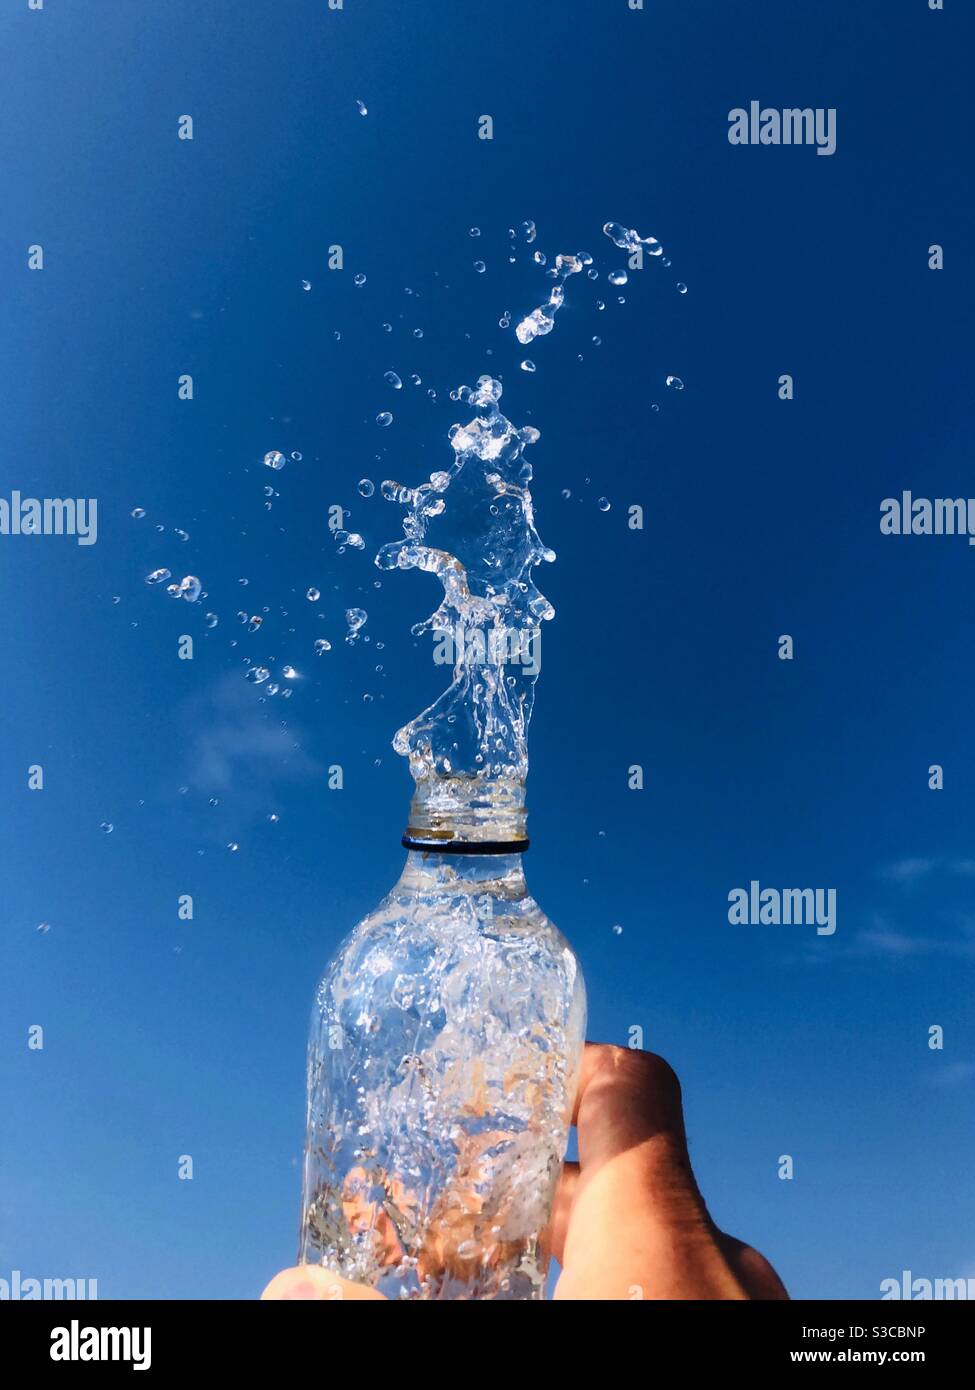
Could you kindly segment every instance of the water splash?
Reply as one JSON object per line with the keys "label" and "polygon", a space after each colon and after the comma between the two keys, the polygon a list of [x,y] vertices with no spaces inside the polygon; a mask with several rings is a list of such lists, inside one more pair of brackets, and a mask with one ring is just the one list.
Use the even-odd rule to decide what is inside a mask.
{"label": "water splash", "polygon": [[375,563],[384,570],[417,568],[436,575],[443,587],[443,600],[432,615],[413,629],[414,635],[436,633],[445,662],[454,665],[450,687],[430,706],[397,732],[392,747],[408,759],[415,780],[457,777],[524,781],[528,766],[526,732],[532,709],[540,623],[554,616],[554,608],[536,586],[532,574],[535,564],[556,558],[536,533],[529,486],[533,471],[523,452],[540,437],[534,426],[517,427],[500,412],[501,382],[484,374],[474,387],[460,386],[456,397],[474,410],[473,419],[448,431],[454,457],[451,467],[431,474],[428,482],[411,489],[388,479],[382,486],[383,496],[405,507],[404,538],[382,546]]}
{"label": "water splash", "polygon": [[555,282],[550,291],[548,299],[520,321],[515,330],[519,344],[526,345],[537,337],[546,335],[554,329],[555,315],[564,303],[564,285],[569,276],[580,272],[592,262],[592,257],[585,252],[575,255],[558,255],[554,264]]}
{"label": "water splash", "polygon": [[603,232],[620,248],[630,252],[634,252],[644,248],[647,254],[656,257],[662,256],[663,248],[657,239],[651,236],[643,238],[634,230],[625,228],[620,223],[608,222],[603,225]]}

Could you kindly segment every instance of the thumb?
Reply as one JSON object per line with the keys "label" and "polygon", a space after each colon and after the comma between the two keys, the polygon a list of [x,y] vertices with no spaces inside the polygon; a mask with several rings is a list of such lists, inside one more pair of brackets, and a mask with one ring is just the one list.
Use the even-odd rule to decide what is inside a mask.
{"label": "thumb", "polygon": [[369,1287],[349,1281],[319,1266],[305,1265],[285,1270],[277,1274],[267,1286],[261,1296],[261,1301],[305,1300],[330,1301],[387,1301],[382,1294]]}

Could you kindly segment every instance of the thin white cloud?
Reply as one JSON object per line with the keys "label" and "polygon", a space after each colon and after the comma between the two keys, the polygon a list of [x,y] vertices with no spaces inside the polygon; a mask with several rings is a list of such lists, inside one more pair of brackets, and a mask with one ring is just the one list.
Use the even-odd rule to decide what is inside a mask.
{"label": "thin white cloud", "polygon": [[964,858],[934,857],[909,857],[887,863],[879,868],[879,876],[887,881],[904,886],[910,886],[938,871],[965,877],[975,876],[975,860]]}
{"label": "thin white cloud", "polygon": [[302,780],[320,774],[321,768],[303,751],[287,704],[259,703],[259,691],[240,676],[227,674],[208,690],[191,701],[187,708],[187,722],[192,731],[184,780],[204,791],[226,793],[241,783],[252,788],[255,784]]}
{"label": "thin white cloud", "polygon": [[938,861],[927,858],[906,858],[891,863],[882,867],[880,871],[882,877],[892,882],[905,885],[913,884],[929,874],[934,868]]}
{"label": "thin white cloud", "polygon": [[975,1080],[975,1062],[967,1061],[954,1061],[938,1067],[932,1078],[932,1084],[939,1089],[952,1089],[966,1085]]}
{"label": "thin white cloud", "polygon": [[878,919],[873,927],[859,932],[855,936],[850,948],[850,955],[901,958],[925,956],[946,956],[963,959],[975,959],[975,940],[958,937],[930,936],[919,933],[913,934],[891,928],[882,919]]}

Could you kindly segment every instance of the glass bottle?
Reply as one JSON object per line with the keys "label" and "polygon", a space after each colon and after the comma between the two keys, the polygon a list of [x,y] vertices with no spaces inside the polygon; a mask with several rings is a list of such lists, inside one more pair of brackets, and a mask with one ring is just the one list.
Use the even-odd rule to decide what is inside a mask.
{"label": "glass bottle", "polygon": [[584,1037],[586,1006],[583,979],[571,947],[528,894],[521,859],[526,847],[523,787],[518,784],[442,777],[419,783],[403,843],[408,852],[402,876],[387,897],[344,940],[319,985],[313,1009],[308,1061],[308,1107],[299,1262],[319,1264],[395,1299],[538,1299],[543,1298],[548,1255],[541,1245],[563,1160]]}

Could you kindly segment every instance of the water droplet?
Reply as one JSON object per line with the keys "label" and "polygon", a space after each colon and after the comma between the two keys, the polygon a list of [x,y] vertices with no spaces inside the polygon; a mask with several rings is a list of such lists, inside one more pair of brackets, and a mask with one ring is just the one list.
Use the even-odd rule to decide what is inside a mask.
{"label": "water droplet", "polygon": [[268,813],[267,818],[268,822],[274,824],[278,823],[281,817],[276,813]]}
{"label": "water droplet", "polygon": [[297,461],[301,461],[303,457],[302,453],[299,451],[293,451],[290,456],[292,460]]}
{"label": "water droplet", "polygon": [[320,591],[314,587],[310,587],[305,594],[308,601],[315,602],[320,598]]}
{"label": "water droplet", "polygon": [[362,698],[364,703],[373,703],[374,697],[369,693],[364,693]]}
{"label": "water droplet", "polygon": [[358,111],[361,116],[366,116],[368,113],[368,109],[364,102],[360,99],[356,99],[356,104]]}
{"label": "water droplet", "polygon": [[351,643],[355,641],[362,626],[366,623],[368,615],[364,609],[358,608],[351,608],[346,610],[345,616],[348,627],[346,641]]}
{"label": "water droplet", "polygon": [[320,656],[331,649],[331,645],[329,641],[323,638],[315,640],[314,647],[316,654]]}
{"label": "water droplet", "polygon": [[611,502],[604,496],[598,499],[597,505],[600,510],[607,513],[611,508]]}
{"label": "water droplet", "polygon": [[417,373],[413,373],[410,378],[412,383],[417,386],[421,385],[422,381],[421,377]]}
{"label": "water droplet", "polygon": [[188,575],[181,580],[178,589],[178,595],[189,602],[196,602],[200,596],[202,589],[201,581],[197,577],[192,575]]}
{"label": "water droplet", "polygon": [[678,376],[672,375],[668,375],[666,379],[666,385],[676,390],[684,390],[684,383]]}
{"label": "water droplet", "polygon": [[481,234],[479,227],[471,227],[469,230],[469,236],[474,237],[479,237]]}
{"label": "water droplet", "polygon": [[625,271],[621,270],[609,272],[607,278],[610,283],[615,286],[621,286],[627,283],[628,277]]}
{"label": "water droplet", "polygon": [[282,677],[289,680],[293,680],[298,678],[298,672],[292,665],[285,665],[282,669]]}
{"label": "water droplet", "polygon": [[37,926],[36,931],[42,934],[46,934],[50,929],[51,924],[47,922],[42,922]]}
{"label": "water droplet", "polygon": [[215,613],[210,612],[205,615],[205,623],[207,627],[211,629],[214,628],[218,625],[219,619]]}
{"label": "water droplet", "polygon": [[536,224],[532,221],[525,221],[522,226],[526,241],[530,244],[534,241],[537,233]]}
{"label": "water droplet", "polygon": [[401,379],[395,372],[390,370],[384,374],[384,380],[394,389],[398,390],[402,388],[402,383]]}
{"label": "water droplet", "polygon": [[145,517],[146,513],[145,508],[137,507],[131,511],[131,516],[136,519],[141,519]]}
{"label": "water droplet", "polygon": [[563,499],[567,500],[571,498],[571,490],[567,488],[562,490],[561,495]]}
{"label": "water droplet", "polygon": [[475,260],[473,263],[474,270],[478,273],[484,273],[486,270],[486,263],[482,260]]}
{"label": "water droplet", "polygon": [[256,631],[263,625],[263,618],[258,615],[254,615],[249,618],[248,625],[250,631]]}
{"label": "water droplet", "polygon": [[358,490],[361,496],[368,498],[374,495],[375,489],[374,483],[369,478],[362,478],[358,484]]}
{"label": "water droplet", "polygon": [[597,346],[601,345],[602,339],[597,335],[593,335],[592,340],[593,344]]}
{"label": "water droplet", "polygon": [[392,331],[392,324],[385,322],[381,325],[384,332],[391,333]]}
{"label": "water droplet", "polygon": [[522,370],[531,373],[536,372],[536,367],[533,361],[529,359],[523,359],[520,365]]}
{"label": "water droplet", "polygon": [[393,416],[391,412],[383,411],[376,416],[376,423],[381,427],[388,427],[393,421]]}
{"label": "water droplet", "polygon": [[683,295],[687,293],[687,285],[682,282],[678,282],[676,287],[678,292]]}
{"label": "water droplet", "polygon": [[270,674],[269,668],[262,666],[257,666],[249,669],[246,673],[246,679],[252,683],[260,684],[267,680]]}
{"label": "water droplet", "polygon": [[279,471],[285,466],[286,462],[285,456],[279,450],[271,450],[266,453],[264,457],[264,464],[274,470]]}
{"label": "water droplet", "polygon": [[175,535],[183,542],[188,541],[189,537],[189,533],[183,529],[179,528],[174,528]]}
{"label": "water droplet", "polygon": [[146,584],[155,585],[163,582],[171,578],[171,572],[165,568],[159,568],[147,575],[145,580]]}
{"label": "water droplet", "polygon": [[301,281],[302,289],[306,292],[310,291],[312,287],[311,282],[306,279]]}
{"label": "water droplet", "polygon": [[504,312],[499,320],[499,326],[503,328],[507,328],[510,326],[511,318],[509,310]]}
{"label": "water droplet", "polygon": [[422,328],[415,328],[413,331],[414,338],[419,339],[423,338],[424,334]]}
{"label": "water droplet", "polygon": [[112,833],[114,830],[114,825],[108,821],[100,823],[100,828],[103,833],[108,834]]}
{"label": "water droplet", "polygon": [[239,850],[239,843],[235,841],[231,841],[227,843],[227,848],[230,852],[235,853]]}
{"label": "water droplet", "polygon": [[365,274],[360,272],[354,276],[354,284],[359,287],[366,283],[367,278]]}
{"label": "water droplet", "polygon": [[623,930],[622,926],[618,924],[614,924],[611,929],[614,935],[619,936],[623,935]]}

